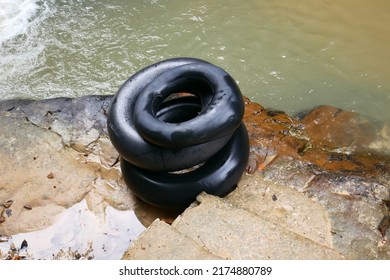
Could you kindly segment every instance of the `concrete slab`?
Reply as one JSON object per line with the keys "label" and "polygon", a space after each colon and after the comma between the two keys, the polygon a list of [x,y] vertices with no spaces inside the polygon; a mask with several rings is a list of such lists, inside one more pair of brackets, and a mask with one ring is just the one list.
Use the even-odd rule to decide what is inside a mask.
{"label": "concrete slab", "polygon": [[236,190],[226,197],[225,201],[258,215],[263,219],[276,224],[283,228],[301,235],[327,247],[333,248],[331,228],[331,224],[324,206],[295,189],[270,182],[264,180],[260,173],[258,172],[252,175],[244,174],[241,179]]}
{"label": "concrete slab", "polygon": [[156,219],[148,229],[141,234],[140,238],[133,242],[131,244],[122,259],[132,259],[145,260],[149,259],[158,260],[180,260],[203,259],[220,259],[210,252],[205,247],[200,245],[190,238],[182,234],[166,223]]}
{"label": "concrete slab", "polygon": [[212,253],[226,259],[310,259],[341,259],[343,258],[339,253],[332,249],[322,245],[300,235],[282,228],[261,218],[261,217],[246,210],[238,208],[220,198],[203,193],[198,196],[199,206],[187,209],[183,214],[176,219],[172,225],[173,228],[196,241],[199,245],[204,246]]}

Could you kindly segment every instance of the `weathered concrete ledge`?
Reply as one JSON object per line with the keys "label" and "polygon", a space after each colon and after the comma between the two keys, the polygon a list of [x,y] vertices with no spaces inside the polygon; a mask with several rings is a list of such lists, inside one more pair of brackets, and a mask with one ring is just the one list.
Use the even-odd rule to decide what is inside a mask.
{"label": "weathered concrete ledge", "polygon": [[52,224],[57,214],[85,199],[90,210],[101,216],[108,205],[120,210],[134,209],[142,222],[149,227],[136,241],[132,242],[123,258],[136,259],[349,259],[390,259],[390,247],[388,243],[390,220],[390,130],[387,125],[354,113],[327,106],[322,106],[295,117],[267,109],[246,99],[246,111],[244,120],[250,134],[251,156],[248,166],[248,174],[244,174],[236,190],[223,199],[201,194],[196,202],[179,216],[152,209],[134,197],[123,182],[118,164],[118,155],[108,139],[106,128],[106,116],[111,96],[90,96],[75,99],[61,98],[36,101],[28,100],[0,101],[0,236],[43,229]]}

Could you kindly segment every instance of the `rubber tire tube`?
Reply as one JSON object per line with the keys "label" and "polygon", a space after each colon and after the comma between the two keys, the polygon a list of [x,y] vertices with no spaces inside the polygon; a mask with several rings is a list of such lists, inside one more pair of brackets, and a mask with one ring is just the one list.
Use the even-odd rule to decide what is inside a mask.
{"label": "rubber tire tube", "polygon": [[[137,99],[134,109],[134,123],[141,136],[149,142],[153,144],[170,148],[175,147],[185,147],[204,143],[224,137],[231,136],[241,122],[244,114],[245,106],[241,92],[235,81],[226,71],[219,67],[208,63],[196,62],[175,67],[166,71],[154,79],[149,82]],[[209,100],[207,104],[202,104],[202,110],[196,117],[187,121],[180,123],[169,123],[162,121],[155,116],[164,100],[173,93],[180,92],[191,92],[200,85],[204,85],[203,90],[193,92],[201,98]]]}
{"label": "rubber tire tube", "polygon": [[[107,118],[108,132],[111,142],[120,155],[127,161],[140,167],[155,171],[173,171],[188,168],[205,161],[221,149],[230,139],[230,135],[205,143],[188,147],[167,149],[151,144],[144,140],[138,132],[133,122],[133,114],[137,98],[149,82],[153,80],[166,71],[179,66],[194,63],[210,64],[205,61],[192,58],[175,58],[166,60],[156,63],[144,68],[133,75],[124,83],[115,95],[110,105]],[[211,98],[211,93],[200,98],[203,104],[208,104]],[[199,91],[204,91],[205,84],[201,82]]]}
{"label": "rubber tire tube", "polygon": [[194,96],[185,96],[176,98],[163,102],[160,109],[156,114],[156,117],[162,121],[170,123],[179,123],[194,118],[198,114],[201,109],[198,98]]}
{"label": "rubber tire tube", "polygon": [[123,159],[121,161],[121,168],[124,180],[126,184],[133,193],[142,200],[152,205],[160,208],[182,210],[189,206],[195,200],[197,195],[204,191],[206,193],[223,197],[234,189],[246,167],[249,155],[249,141],[247,131],[244,124],[242,122],[228,143],[221,150],[202,165],[195,170],[185,173],[153,172],[137,167]]}

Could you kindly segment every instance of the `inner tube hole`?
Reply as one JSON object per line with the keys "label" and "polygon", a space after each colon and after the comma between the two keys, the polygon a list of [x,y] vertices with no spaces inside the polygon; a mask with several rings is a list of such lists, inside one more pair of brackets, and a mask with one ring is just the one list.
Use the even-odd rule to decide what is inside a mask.
{"label": "inner tube hole", "polygon": [[157,112],[156,117],[160,120],[167,123],[180,123],[185,122],[194,118],[198,116],[201,111],[202,107],[201,99],[196,95],[191,93],[185,92],[181,92],[179,93],[172,93],[165,99],[163,101],[159,107]]}
{"label": "inner tube hole", "polygon": [[172,171],[168,172],[170,174],[177,174],[175,175],[181,174],[185,174],[193,171],[196,170],[205,164],[205,162],[203,162],[201,163],[196,165],[189,168],[178,170],[176,171]]}
{"label": "inner tube hole", "polygon": [[188,97],[198,97],[197,95],[189,92],[176,92],[178,93],[173,93],[168,96],[168,97],[164,99],[162,103],[175,99],[179,98]]}
{"label": "inner tube hole", "polygon": [[[156,117],[162,121],[169,123],[180,123],[185,122],[194,118],[197,116],[210,104],[214,94],[213,88],[209,82],[201,77],[193,76],[185,76],[168,85],[163,91],[163,96],[166,96],[157,107],[155,113]],[[171,113],[166,112],[171,110]]]}

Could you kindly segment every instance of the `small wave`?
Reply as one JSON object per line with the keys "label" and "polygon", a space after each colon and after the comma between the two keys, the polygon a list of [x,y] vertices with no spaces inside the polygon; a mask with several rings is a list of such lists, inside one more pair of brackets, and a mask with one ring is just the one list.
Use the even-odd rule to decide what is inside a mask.
{"label": "small wave", "polygon": [[39,0],[0,0],[0,45],[4,42],[18,35],[25,33],[30,25],[32,24],[32,20],[38,11],[39,7],[37,2]]}
{"label": "small wave", "polygon": [[39,57],[45,52],[46,44],[43,39],[45,32],[44,23],[56,12],[53,6],[54,0],[0,0],[0,96],[5,99],[11,98],[15,91],[15,85],[22,90],[26,92],[31,92],[29,82],[23,81],[24,78],[28,79],[40,64],[45,63]]}

